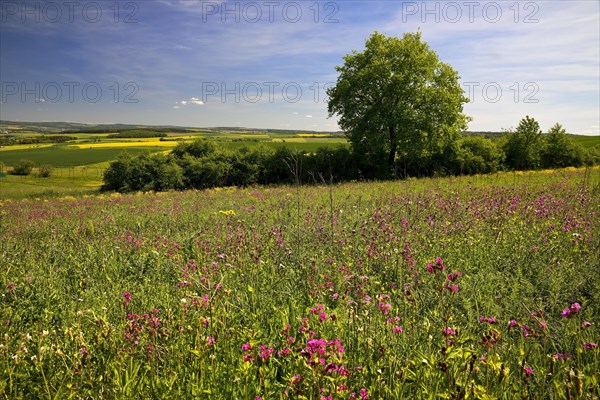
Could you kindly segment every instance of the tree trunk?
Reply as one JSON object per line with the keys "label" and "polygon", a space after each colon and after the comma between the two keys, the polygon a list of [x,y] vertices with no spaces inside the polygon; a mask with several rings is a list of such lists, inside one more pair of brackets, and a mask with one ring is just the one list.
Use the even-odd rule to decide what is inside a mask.
{"label": "tree trunk", "polygon": [[395,129],[393,125],[389,125],[389,130],[390,150],[388,160],[388,165],[392,170],[394,166],[394,165],[397,147],[396,138],[396,134]]}

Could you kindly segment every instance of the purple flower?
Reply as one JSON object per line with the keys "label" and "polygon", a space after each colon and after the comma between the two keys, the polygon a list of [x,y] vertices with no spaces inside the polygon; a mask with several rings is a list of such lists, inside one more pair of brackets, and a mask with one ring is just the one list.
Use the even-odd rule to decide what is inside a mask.
{"label": "purple flower", "polygon": [[431,262],[427,264],[427,272],[429,273],[433,273],[434,271],[433,262],[432,264]]}
{"label": "purple flower", "polygon": [[582,306],[578,303],[574,303],[570,306],[570,310],[572,313],[576,313],[580,311],[581,307]]}
{"label": "purple flower", "polygon": [[558,359],[562,358],[563,359],[567,359],[571,358],[571,355],[568,353],[558,353],[553,356]]}
{"label": "purple flower", "polygon": [[365,388],[361,388],[363,389],[360,389],[359,394],[361,399],[364,400],[369,398],[368,392]]}
{"label": "purple flower", "polygon": [[571,314],[571,310],[568,308],[567,308],[562,311],[562,317],[570,318]]}
{"label": "purple flower", "polygon": [[123,300],[123,304],[126,308],[131,301],[132,301],[132,297],[130,292],[125,292],[122,294]]}
{"label": "purple flower", "polygon": [[583,348],[586,350],[590,350],[598,347],[597,343],[593,342],[584,342],[583,344]]}
{"label": "purple flower", "polygon": [[510,320],[509,322],[509,326],[510,328],[517,327],[518,325],[516,321],[517,320],[512,319],[514,320]]}
{"label": "purple flower", "polygon": [[446,327],[442,329],[442,331],[444,335],[449,336],[451,336],[455,334],[455,332],[452,328]]}

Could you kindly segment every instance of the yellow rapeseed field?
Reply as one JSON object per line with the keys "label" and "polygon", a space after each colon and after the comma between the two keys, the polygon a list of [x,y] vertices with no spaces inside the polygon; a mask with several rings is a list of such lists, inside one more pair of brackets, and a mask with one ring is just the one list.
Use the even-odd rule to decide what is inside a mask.
{"label": "yellow rapeseed field", "polygon": [[177,144],[177,142],[169,141],[157,141],[149,142],[121,142],[99,143],[81,144],[77,144],[69,145],[68,147],[83,149],[92,148],[107,148],[130,147],[175,147]]}

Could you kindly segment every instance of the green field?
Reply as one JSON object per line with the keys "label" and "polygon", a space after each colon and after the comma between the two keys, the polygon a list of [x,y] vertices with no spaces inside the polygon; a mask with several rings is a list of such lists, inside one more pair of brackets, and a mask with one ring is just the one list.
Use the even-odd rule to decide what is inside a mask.
{"label": "green field", "polygon": [[163,193],[107,194],[88,196],[0,201],[0,255],[3,270],[0,281],[0,398],[7,399],[474,399],[597,399],[600,395],[600,241],[600,168],[562,170],[318,186],[251,187]]}
{"label": "green field", "polygon": [[585,148],[590,148],[598,146],[600,146],[600,136],[591,136],[573,135],[572,137],[576,143],[580,144],[581,145]]}
{"label": "green field", "polygon": [[49,164],[56,167],[69,167],[82,166],[100,163],[116,159],[119,155],[125,151],[134,154],[140,154],[147,151],[163,151],[165,148],[155,147],[131,147],[123,148],[119,147],[109,148],[81,148],[74,148],[68,145],[61,144],[48,147],[13,150],[7,149],[0,151],[0,161],[9,166],[23,159],[27,159],[33,161],[37,164]]}
{"label": "green field", "polygon": [[244,146],[252,146],[260,144],[273,147],[278,146],[286,146],[301,151],[314,151],[318,148],[324,146],[347,145],[347,140],[337,137],[302,137],[293,133],[284,134],[208,131],[199,131],[186,134],[172,133],[167,136],[173,141],[162,141],[158,138],[124,139],[105,138],[106,135],[81,133],[68,135],[78,137],[77,141],[59,144],[39,144],[12,146],[6,146],[0,149],[0,161],[9,166],[23,159],[31,160],[38,164],[49,164],[56,167],[72,167],[103,163],[116,159],[123,152],[138,154],[145,152],[169,151],[181,141],[188,141],[203,137],[209,137],[216,141],[219,146],[235,149]]}

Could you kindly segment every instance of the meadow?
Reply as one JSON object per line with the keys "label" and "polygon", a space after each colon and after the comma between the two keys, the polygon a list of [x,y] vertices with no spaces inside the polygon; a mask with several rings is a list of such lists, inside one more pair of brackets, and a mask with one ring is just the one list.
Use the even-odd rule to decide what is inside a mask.
{"label": "meadow", "polygon": [[599,398],[600,342],[600,169],[596,168],[507,173],[448,178],[409,179],[404,181],[311,186],[251,187],[163,193],[87,195],[52,199],[1,200],[0,255],[3,273],[0,277],[0,397],[7,399],[142,399],[153,398],[254,399],[592,399]]}

